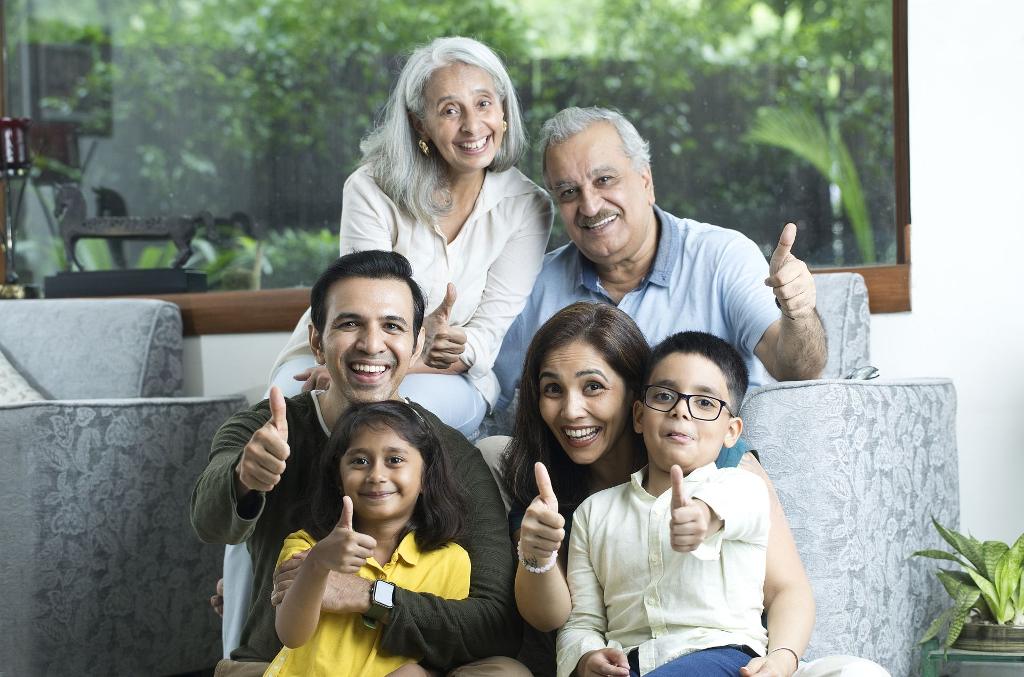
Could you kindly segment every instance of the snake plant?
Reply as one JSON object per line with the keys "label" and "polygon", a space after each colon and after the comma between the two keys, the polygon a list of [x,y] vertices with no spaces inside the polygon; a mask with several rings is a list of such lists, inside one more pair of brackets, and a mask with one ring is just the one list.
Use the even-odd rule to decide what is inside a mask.
{"label": "snake plant", "polygon": [[932,549],[917,551],[912,555],[955,562],[961,567],[961,571],[938,569],[936,574],[953,601],[953,605],[932,622],[921,639],[922,643],[934,638],[948,622],[948,628],[944,644],[947,648],[953,645],[973,609],[978,619],[994,623],[1024,626],[1024,533],[1020,536],[1012,547],[1001,541],[980,541],[942,526],[933,518],[933,523],[944,540],[954,549],[955,553]]}

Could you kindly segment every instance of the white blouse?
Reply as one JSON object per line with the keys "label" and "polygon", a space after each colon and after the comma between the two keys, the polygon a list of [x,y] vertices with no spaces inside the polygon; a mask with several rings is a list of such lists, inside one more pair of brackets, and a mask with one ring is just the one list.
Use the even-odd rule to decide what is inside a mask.
{"label": "white blouse", "polygon": [[[454,282],[457,294],[450,323],[463,328],[468,339],[461,360],[469,366],[466,376],[491,406],[496,401],[500,387],[491,369],[506,331],[523,307],[541,268],[553,218],[552,205],[546,193],[517,169],[487,173],[474,208],[456,238],[449,243],[437,224],[419,223],[402,210],[379,188],[365,165],[351,174],[344,184],[340,234],[340,254],[376,249],[397,251],[410,260],[414,278],[424,292],[428,315],[442,303],[448,282]],[[311,313],[307,310],[274,365],[272,375],[285,361],[310,354],[307,329]]]}

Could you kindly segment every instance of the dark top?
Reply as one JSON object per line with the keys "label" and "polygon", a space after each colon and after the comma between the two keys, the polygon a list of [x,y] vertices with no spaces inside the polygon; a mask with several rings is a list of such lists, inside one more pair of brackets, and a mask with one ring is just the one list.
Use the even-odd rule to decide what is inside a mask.
{"label": "dark top", "polygon": [[[513,585],[515,564],[506,530],[503,504],[495,482],[478,450],[455,430],[447,426],[420,405],[413,405],[437,434],[451,462],[451,470],[472,506],[465,535],[457,541],[468,551],[472,567],[468,600],[453,600],[397,589],[393,611],[382,635],[382,649],[393,654],[421,657],[428,665],[446,670],[484,657],[516,654],[520,639],[520,620],[515,608]],[[327,440],[310,393],[287,399],[290,456],[280,482],[271,492],[251,492],[239,505],[234,492],[234,469],[253,433],[271,417],[267,400],[231,417],[215,435],[208,465],[197,481],[191,500],[191,521],[200,539],[208,543],[247,543],[254,569],[253,589],[239,648],[232,652],[233,660],[270,662],[282,646],[274,627],[275,613],[270,603],[275,562],[286,535],[301,528],[292,508],[311,486],[311,475]]]}

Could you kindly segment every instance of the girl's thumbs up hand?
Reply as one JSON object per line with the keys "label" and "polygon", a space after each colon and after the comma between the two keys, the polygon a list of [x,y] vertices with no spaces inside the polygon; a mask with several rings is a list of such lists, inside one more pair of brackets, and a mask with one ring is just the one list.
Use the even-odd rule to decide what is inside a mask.
{"label": "girl's thumbs up hand", "polygon": [[353,505],[350,496],[344,496],[342,513],[337,524],[330,534],[316,544],[309,555],[326,568],[343,573],[356,573],[373,554],[376,543],[375,539],[368,535],[360,533],[353,528]]}

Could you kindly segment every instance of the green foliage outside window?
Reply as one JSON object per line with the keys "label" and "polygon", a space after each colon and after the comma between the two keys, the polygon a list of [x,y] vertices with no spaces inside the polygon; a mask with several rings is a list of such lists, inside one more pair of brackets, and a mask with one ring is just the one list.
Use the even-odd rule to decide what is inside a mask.
{"label": "green foliage outside window", "polygon": [[[78,126],[79,169],[42,157],[49,178],[28,191],[22,264],[40,277],[61,265],[59,248],[45,242],[55,234],[55,223],[42,212],[51,207],[52,176],[120,192],[133,215],[244,212],[256,222],[261,238],[239,231],[218,238],[206,233],[193,262],[223,288],[276,287],[310,283],[308,276],[336,255],[342,183],[359,161],[358,141],[371,126],[409,49],[440,35],[463,34],[483,40],[503,55],[516,83],[533,138],[546,118],[568,104],[618,107],[652,143],[658,204],[676,214],[743,230],[769,253],[786,220],[800,224],[797,254],[820,266],[895,261],[891,48],[891,6],[887,0],[645,0],[641,1],[437,0],[428,3],[283,0],[17,0],[7,3],[10,112],[73,119]],[[32,70],[30,45],[74,45],[92,55],[92,68],[70,91],[44,97],[19,75]],[[163,247],[134,249],[135,264],[164,265]],[[540,183],[540,159],[533,151],[520,168]],[[101,252],[90,252],[97,268],[107,265]],[[559,223],[552,243],[565,242]]]}

